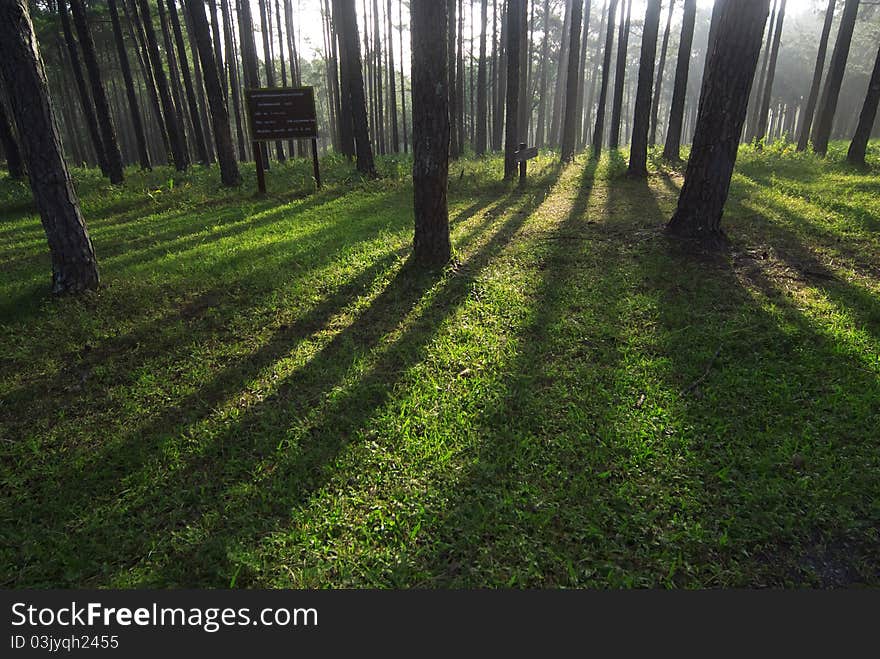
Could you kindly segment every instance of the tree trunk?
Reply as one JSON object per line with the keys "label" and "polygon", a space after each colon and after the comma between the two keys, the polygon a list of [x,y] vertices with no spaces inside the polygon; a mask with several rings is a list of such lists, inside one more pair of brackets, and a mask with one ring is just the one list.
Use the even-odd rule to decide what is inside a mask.
{"label": "tree trunk", "polygon": [[348,87],[347,92],[350,100],[353,122],[357,169],[362,173],[372,177],[376,176],[372,147],[369,138],[369,130],[364,89],[357,21],[354,0],[333,0],[333,16],[340,33],[340,41],[345,44],[340,53],[341,65],[345,70]]}
{"label": "tree trunk", "polygon": [[236,50],[233,35],[231,13],[228,0],[221,0],[221,11],[223,15],[223,21],[224,43],[227,54],[228,77],[236,126],[237,144],[240,161],[247,161],[246,139],[242,121],[240,91],[238,73],[238,61],[235,56]]}
{"label": "tree trunk", "polygon": [[578,60],[578,64],[577,87],[575,97],[575,149],[580,150],[583,146],[583,130],[584,96],[586,72],[589,31],[589,27],[591,16],[591,0],[584,0],[583,19],[583,23],[580,46],[580,54]]}
{"label": "tree trunk", "polygon": [[643,178],[647,177],[647,159],[648,137],[650,126],[651,98],[654,75],[655,57],[659,26],[661,6],[661,0],[647,0],[647,5],[643,31],[637,87],[633,119],[630,155],[628,175],[632,177]]}
{"label": "tree trunk", "polygon": [[[274,62],[272,57],[270,41],[271,37],[267,13],[267,0],[259,0],[260,20],[263,46],[264,66],[266,74],[266,83],[267,87],[276,87],[275,81]],[[276,159],[280,162],[284,162],[285,156],[282,143],[279,139],[275,141]]]}
{"label": "tree trunk", "polygon": [[197,102],[200,122],[205,142],[208,162],[213,164],[214,158],[214,153],[210,122],[208,115],[208,106],[205,91],[205,87],[200,60],[197,54],[198,49],[193,32],[190,13],[184,4],[185,0],[181,0],[181,7],[183,8],[184,28],[189,41],[189,45],[193,63],[192,71],[193,75],[193,84]]}
{"label": "tree trunk", "polygon": [[10,123],[9,119],[6,115],[2,102],[0,102],[0,140],[6,160],[9,177],[13,179],[21,179],[24,175],[24,169],[20,151]]}
{"label": "tree trunk", "polygon": [[448,19],[446,24],[448,93],[448,105],[450,116],[450,129],[449,156],[457,159],[461,153],[460,137],[457,130],[457,110],[458,104],[456,78],[456,29],[457,23],[456,18],[457,4],[458,0],[445,0],[447,4],[447,11]]}
{"label": "tree trunk", "polygon": [[841,18],[840,25],[822,96],[822,100],[812,136],[813,148],[816,153],[824,156],[827,152],[827,147],[830,137],[839,96],[859,6],[859,0],[846,0]]}
{"label": "tree trunk", "polygon": [[187,126],[188,118],[184,109],[184,93],[182,87],[178,65],[164,2],[161,0],[157,0],[156,5],[158,13],[158,20],[162,32],[165,54],[167,58],[168,68],[171,86],[171,92],[178,123],[180,127],[184,145],[187,150],[187,156],[189,159],[189,144],[187,140],[187,127],[191,133],[192,126]]}
{"label": "tree trunk", "polygon": [[762,35],[769,9],[769,0],[743,0],[736,3],[727,3],[720,15],[712,56],[702,84],[697,122],[693,144],[676,210],[666,228],[673,234],[695,239],[709,246],[720,246],[726,241],[720,225],[737,154],[739,140],[746,115],[749,96],[762,45]]}
{"label": "tree trunk", "polygon": [[517,123],[519,94],[519,84],[521,13],[520,4],[526,0],[508,0],[507,7],[507,76],[504,175],[505,179],[513,178],[517,172],[517,164],[515,160],[515,153],[519,147],[519,136]]}
{"label": "tree trunk", "polygon": [[218,72],[218,77],[220,81],[223,92],[224,98],[228,98],[228,88],[222,49],[222,41],[220,33],[220,17],[216,0],[208,0],[208,4],[210,11],[210,22],[214,54],[213,58]]}
{"label": "tree trunk", "polygon": [[549,0],[544,0],[543,13],[544,11],[543,28],[543,35],[541,51],[539,74],[539,98],[535,142],[536,146],[541,147],[545,146],[545,135],[547,132],[546,122],[547,92],[547,63],[549,52],[549,19],[550,15]]}
{"label": "tree trunk", "polygon": [[204,74],[204,79],[207,89],[208,100],[219,162],[222,183],[226,186],[237,186],[240,182],[240,176],[235,156],[227,108],[214,55],[211,36],[203,0],[185,0],[191,17],[193,34]]}
{"label": "tree trunk", "polygon": [[141,18],[145,33],[154,77],[157,85],[162,107],[166,128],[171,146],[172,156],[177,171],[184,171],[188,165],[188,157],[184,137],[178,115],[170,94],[168,81],[165,73],[157,43],[152,18],[150,14],[148,0],[138,0]]}
{"label": "tree trunk", "polygon": [[762,96],[758,111],[758,117],[754,139],[758,141],[763,140],[767,132],[767,126],[768,114],[770,106],[776,66],[785,14],[786,0],[782,0],[777,14],[770,57],[766,79],[762,91]]}
{"label": "tree trunk", "polygon": [[502,6],[500,23],[501,31],[498,47],[498,73],[496,77],[496,85],[497,91],[495,109],[495,117],[493,123],[493,132],[492,136],[493,150],[500,151],[503,147],[504,124],[507,78],[507,58],[506,53],[507,33],[508,29],[506,15],[507,3],[502,0]]}
{"label": "tree trunk", "polygon": [[449,261],[451,254],[447,201],[448,161],[450,127],[446,40],[435,38],[445,30],[447,17],[446,2],[412,2],[410,19],[412,56],[413,172],[415,229],[414,238],[414,261],[421,266],[432,267],[440,266]]}
{"label": "tree trunk", "polygon": [[[617,6],[618,0],[610,0],[608,8],[606,32],[600,88],[596,114],[596,121],[593,133],[592,146],[592,158],[598,159],[601,153],[603,137],[609,74],[613,44],[615,22],[614,18]],[[697,0],[691,0],[694,4]]]}
{"label": "tree trunk", "polygon": [[403,147],[404,153],[408,153],[408,135],[407,122],[406,99],[406,92],[404,72],[403,51],[403,15],[402,17],[403,5],[402,0],[399,0],[398,4],[399,16],[399,22],[398,33],[401,56],[400,63],[400,79],[401,101],[401,114],[403,134]]}
{"label": "tree trunk", "polygon": [[836,0],[829,0],[822,29],[812,81],[807,103],[801,116],[797,151],[804,151],[808,143],[814,115],[819,93],[827,50],[827,46],[834,16]]}
{"label": "tree trunk", "polygon": [[661,53],[655,79],[655,85],[652,102],[650,135],[649,144],[653,147],[656,143],[656,138],[659,108],[661,97],[662,85],[663,79],[672,19],[675,4],[675,0],[669,0],[668,15],[661,47]]}
{"label": "tree trunk", "polygon": [[386,18],[387,28],[388,81],[388,95],[391,132],[391,152],[398,153],[400,149],[399,141],[400,137],[398,125],[398,121],[396,83],[395,79],[396,73],[394,63],[393,31],[392,16],[392,0],[387,0],[387,14]]}
{"label": "tree trunk", "polygon": [[[663,156],[667,160],[675,162],[680,161],[680,148],[684,115],[684,108],[688,85],[689,65],[695,24],[696,8],[696,0],[684,0],[682,25],[673,92],[670,108],[669,121]],[[712,42],[714,45],[714,34]]]}
{"label": "tree trunk", "polygon": [[745,126],[745,141],[751,142],[755,139],[755,135],[757,131],[758,115],[769,64],[770,52],[772,49],[772,40],[776,18],[778,13],[779,0],[773,0],[770,16],[769,28],[766,32],[766,44],[763,49],[764,55],[759,70],[760,76],[757,86],[753,85],[752,95],[750,99],[749,110],[747,114],[747,120]]}
{"label": "tree trunk", "polygon": [[552,145],[559,145],[561,141],[561,129],[564,106],[566,99],[565,87],[567,78],[568,52],[570,41],[566,36],[569,35],[573,0],[564,0],[565,13],[563,19],[563,29],[560,40],[559,56],[556,75],[556,82],[554,88],[552,111],[548,139],[548,143]]}
{"label": "tree trunk", "polygon": [[137,147],[138,156],[142,169],[151,170],[151,164],[147,148],[146,137],[140,112],[122,32],[116,0],[108,0],[108,5],[121,68],[126,90],[128,104]]}
{"label": "tree trunk", "polygon": [[475,138],[476,146],[475,150],[477,155],[482,155],[486,152],[488,134],[487,77],[486,64],[488,5],[488,0],[481,0],[481,21],[477,83],[476,116]]}
{"label": "tree trunk", "polygon": [[625,19],[623,15],[623,7],[621,7],[622,13],[618,37],[618,48],[615,72],[615,82],[612,106],[611,124],[609,132],[609,148],[613,150],[619,147],[620,126],[623,113],[623,98],[627,59],[628,42],[630,27],[632,0],[627,1]]}
{"label": "tree trunk", "polygon": [[464,83],[465,76],[464,71],[464,59],[463,54],[464,50],[463,31],[463,0],[458,0],[458,30],[456,88],[456,97],[457,101],[456,110],[456,132],[458,140],[459,151],[459,155],[464,153],[466,137],[464,125],[464,110],[465,106]]}
{"label": "tree trunk", "polygon": [[870,137],[871,130],[875,120],[880,99],[880,48],[878,50],[865,99],[857,127],[848,151],[847,160],[851,164],[859,166],[865,166],[865,159],[867,144]]}
{"label": "tree trunk", "polygon": [[596,81],[598,74],[596,67],[601,60],[603,44],[602,35],[605,33],[608,10],[608,0],[605,1],[603,9],[602,8],[600,26],[597,35],[597,41],[594,61],[594,68],[590,76],[590,86],[585,101],[585,108],[583,121],[582,140],[582,146],[585,147],[592,137],[590,130],[592,119]]}
{"label": "tree trunk", "polygon": [[340,111],[338,115],[341,153],[352,159],[355,155],[353,114],[351,106],[350,82],[348,78],[348,71],[346,66],[348,58],[345,48],[346,44],[342,34],[341,20],[335,9],[332,19],[332,26],[338,46],[340,81]]}
{"label": "tree trunk", "polygon": [[101,141],[106,159],[108,171],[108,177],[111,183],[121,183],[124,179],[122,158],[114,127],[108,102],[104,88],[94,45],[89,28],[86,13],[81,0],[70,0],[73,21],[78,35],[90,83],[93,100],[101,134]]}
{"label": "tree trunk", "polygon": [[79,292],[98,287],[99,277],[95,254],[63,155],[57,124],[49,96],[47,79],[38,44],[25,0],[4,0],[0,5],[0,75],[5,89],[15,91],[8,95],[28,172],[29,181],[48,241],[52,260],[52,292],[58,294]]}
{"label": "tree trunk", "polygon": [[573,159],[576,143],[577,104],[575,100],[577,95],[577,80],[579,73],[580,34],[581,30],[582,12],[581,0],[573,0],[571,17],[568,38],[568,60],[566,70],[566,101],[564,107],[564,115],[562,124],[561,157],[561,162],[568,162]]}

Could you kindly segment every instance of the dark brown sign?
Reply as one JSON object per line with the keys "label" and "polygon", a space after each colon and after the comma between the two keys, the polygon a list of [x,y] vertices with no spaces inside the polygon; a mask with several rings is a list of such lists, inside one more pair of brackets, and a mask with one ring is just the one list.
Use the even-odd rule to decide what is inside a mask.
{"label": "dark brown sign", "polygon": [[269,141],[285,139],[318,138],[314,92],[313,87],[298,87],[296,88],[269,88],[251,89],[246,92],[252,137],[253,141]]}
{"label": "dark brown sign", "polygon": [[531,147],[518,150],[514,154],[514,162],[522,162],[526,160],[534,158],[538,156],[538,147]]}

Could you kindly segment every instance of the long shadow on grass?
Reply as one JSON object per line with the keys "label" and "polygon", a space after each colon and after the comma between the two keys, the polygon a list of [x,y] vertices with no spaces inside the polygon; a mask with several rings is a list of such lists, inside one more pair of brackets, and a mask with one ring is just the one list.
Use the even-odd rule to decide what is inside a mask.
{"label": "long shadow on grass", "polygon": [[[413,358],[430,338],[432,323],[426,319],[396,343],[365,380],[357,383],[348,397],[352,403],[339,408],[333,402],[341,381],[372,349],[376,351],[436,279],[407,270],[399,272],[392,282],[366,310],[299,369],[269,397],[217,427],[202,446],[193,448],[185,430],[197,424],[174,425],[172,415],[155,420],[138,431],[138,438],[125,438],[93,461],[95,473],[63,469],[42,494],[30,502],[39,509],[58,487],[70,493],[70,503],[44,517],[41,532],[26,524],[17,527],[15,541],[20,553],[7,563],[24,566],[15,583],[101,583],[109,578],[106,565],[113,564],[113,571],[140,560],[146,552],[174,553],[172,532],[179,525],[200,516],[210,521],[224,506],[239,481],[245,482],[266,457],[278,450],[278,432],[326,400],[331,406],[328,420],[315,419],[303,446],[293,445],[279,457],[292,460],[286,482],[268,518],[265,511],[248,509],[266,503],[260,496],[231,512],[245,516],[227,519],[228,533],[214,534],[201,549],[198,542],[187,552],[210,555],[232,542],[246,542],[254,524],[267,524],[277,518],[279,502],[304,496],[310,482],[321,477],[322,469],[370,410],[370,402],[387,396],[391,384],[386,382],[390,368],[393,380],[403,369],[396,366]],[[197,410],[187,421],[203,421],[216,402],[241,390],[242,383],[292,349],[294,344],[346,305],[342,299],[335,298],[321,306],[321,311],[300,326],[282,329],[254,359],[225,369],[212,384],[199,393]],[[229,576],[223,559],[189,563],[169,559],[163,575],[150,579],[160,583],[211,583],[224,586]],[[515,228],[511,224],[480,253],[486,258],[503,244],[504,236]],[[182,463],[168,462],[168,449],[182,440]],[[463,278],[448,276],[442,290],[455,292]],[[316,434],[329,435],[321,441],[310,441]],[[442,317],[442,307],[438,301],[435,316]]]}

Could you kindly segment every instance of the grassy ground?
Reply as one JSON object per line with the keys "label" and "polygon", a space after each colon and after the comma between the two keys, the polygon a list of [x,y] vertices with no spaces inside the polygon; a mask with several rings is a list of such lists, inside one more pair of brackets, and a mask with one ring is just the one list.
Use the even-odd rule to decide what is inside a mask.
{"label": "grassy ground", "polygon": [[829,163],[778,148],[742,151],[725,220],[733,246],[726,255],[691,254],[660,231],[675,202],[681,174],[655,161],[648,183],[626,180],[621,157],[561,168],[549,158],[538,159],[525,192],[498,182],[499,161],[464,161],[452,165],[451,216],[458,266],[442,273],[418,274],[405,265],[411,238],[411,190],[405,161],[385,160],[382,180],[361,183],[342,162],[326,162],[326,190],[310,195],[307,162],[273,167],[268,198],[255,200],[252,169],[241,191],[218,191],[213,172],[130,174],[124,188],[111,188],[90,171],[75,174],[106,288],[78,299],[50,299],[48,247],[24,186],[0,181],[0,485],[0,586],[209,587],[667,587],[880,585],[880,153],[874,144],[869,172],[846,169],[838,146]]}

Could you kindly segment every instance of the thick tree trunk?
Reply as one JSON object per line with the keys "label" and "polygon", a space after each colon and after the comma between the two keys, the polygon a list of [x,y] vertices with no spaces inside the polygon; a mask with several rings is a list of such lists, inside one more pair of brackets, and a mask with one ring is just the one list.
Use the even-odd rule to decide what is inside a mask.
{"label": "thick tree trunk", "polygon": [[369,130],[363,79],[357,21],[354,0],[333,0],[333,16],[340,34],[340,40],[344,45],[340,54],[348,85],[348,93],[352,112],[357,170],[368,176],[376,176],[372,147],[369,138]]}
{"label": "thick tree trunk", "polygon": [[8,174],[11,179],[21,179],[24,175],[24,169],[20,151],[10,123],[9,119],[6,115],[2,102],[0,102],[0,140],[6,160]]}
{"label": "thick tree trunk", "polygon": [[822,100],[812,136],[813,148],[816,153],[824,156],[827,152],[827,147],[830,137],[839,96],[859,6],[859,0],[846,0],[842,14],[837,38],[830,63],[825,86],[822,95]]}
{"label": "thick tree trunk", "polygon": [[656,48],[658,35],[661,5],[660,0],[647,0],[647,5],[643,31],[638,79],[634,111],[628,176],[642,178],[647,177],[647,159],[648,137],[650,126],[651,98],[653,84]]}
{"label": "thick tree trunk", "polygon": [[519,54],[521,42],[520,35],[520,21],[521,17],[520,4],[526,0],[508,0],[507,7],[507,76],[504,173],[504,179],[513,178],[517,172],[517,164],[515,160],[515,153],[519,147],[519,138],[517,122],[519,95],[519,69],[520,59]]}
{"label": "thick tree trunk", "polygon": [[333,9],[332,25],[338,47],[340,86],[340,111],[338,115],[341,153],[350,158],[355,157],[353,114],[351,104],[350,82],[346,65],[348,58],[346,51],[346,43],[343,37],[340,18]]}
{"label": "thick tree trunk", "polygon": [[720,223],[730,184],[754,75],[761,49],[763,28],[769,11],[769,0],[744,0],[734,3],[727,3],[720,16],[709,69],[704,76],[694,139],[676,212],[666,227],[671,233],[698,240],[709,246],[720,246],[725,240]]}
{"label": "thick tree trunk", "polygon": [[601,153],[603,138],[608,86],[614,35],[615,22],[614,18],[617,6],[618,0],[610,0],[608,8],[605,42],[601,78],[599,95],[596,113],[596,121],[593,133],[592,144],[592,157],[597,160]]}
{"label": "thick tree trunk", "polygon": [[157,43],[152,18],[150,14],[148,0],[138,0],[140,13],[149,51],[149,57],[161,102],[166,128],[171,146],[172,156],[177,171],[184,171],[188,165],[188,156],[182,127],[169,90],[168,80],[165,73]]}
{"label": "thick tree trunk", "polygon": [[116,0],[108,0],[108,5],[121,68],[126,90],[127,98],[140,164],[143,169],[150,170],[151,166],[143,124],[139,108],[120,22]]}
{"label": "thick tree trunk", "polygon": [[651,122],[649,144],[653,147],[656,143],[656,139],[658,118],[664,72],[673,13],[674,12],[675,0],[669,0],[668,15],[661,47],[661,53],[655,78],[655,86],[652,99]]}
{"label": "thick tree trunk", "polygon": [[631,16],[632,0],[627,0],[625,19],[623,15],[623,6],[621,6],[621,21],[618,37],[618,47],[615,74],[615,81],[612,105],[611,123],[609,131],[609,148],[613,150],[619,148],[621,120],[623,115],[623,98],[626,69]]}
{"label": "thick tree trunk", "polygon": [[413,261],[422,266],[433,267],[442,265],[449,261],[451,254],[447,200],[448,159],[450,127],[446,40],[435,38],[445,30],[447,17],[446,2],[412,2],[410,19],[412,57],[413,173],[415,229]]}
{"label": "thick tree trunk", "polygon": [[203,0],[186,0],[192,22],[193,34],[202,66],[207,92],[222,181],[224,186],[234,186],[240,184],[240,176],[238,166],[236,162],[227,108],[214,55],[211,36]]}
{"label": "thick tree trunk", "polygon": [[860,114],[859,121],[848,151],[847,160],[852,164],[859,166],[864,166],[868,140],[877,114],[878,104],[880,100],[880,48],[878,50],[863,107]]}
{"label": "thick tree trunk", "polygon": [[210,121],[208,117],[208,106],[205,91],[205,87],[200,60],[197,54],[198,48],[196,44],[192,27],[190,13],[184,4],[185,0],[180,0],[183,11],[185,33],[188,37],[190,50],[192,54],[193,65],[192,69],[194,90],[196,95],[200,123],[205,141],[208,163],[214,163],[214,153]]}
{"label": "thick tree trunk", "polygon": [[754,139],[759,141],[763,139],[767,132],[767,124],[779,50],[787,0],[782,0],[777,15],[766,79],[762,91],[762,98],[759,106]]}
{"label": "thick tree trunk", "polygon": [[827,50],[827,46],[834,16],[836,0],[828,0],[823,27],[821,34],[814,71],[807,103],[800,118],[800,126],[797,151],[804,151],[808,143],[819,93]]}
{"label": "thick tree trunk", "polygon": [[101,134],[101,139],[107,163],[108,177],[111,183],[120,183],[124,180],[122,159],[106,94],[103,86],[100,68],[98,63],[94,45],[89,28],[86,13],[81,0],[70,0],[73,19],[83,53],[83,57],[87,70],[97,117]]}
{"label": "thick tree trunk", "polygon": [[0,5],[0,77],[5,88],[15,92],[8,95],[28,172],[29,181],[48,241],[52,260],[52,292],[58,294],[79,292],[98,287],[99,277],[95,254],[63,155],[57,124],[49,96],[47,78],[25,0],[4,0]]}
{"label": "thick tree trunk", "polygon": [[[687,93],[690,57],[695,25],[696,7],[696,0],[684,0],[682,25],[673,92],[670,108],[668,128],[663,155],[665,159],[675,162],[680,161],[680,148],[684,115],[684,106]],[[712,41],[714,45],[714,34]]]}
{"label": "thick tree trunk", "polygon": [[574,0],[573,3],[569,28],[570,32],[567,36],[569,44],[567,49],[569,54],[566,70],[566,99],[562,127],[561,152],[561,162],[569,162],[574,156],[576,141],[577,104],[575,100],[577,95],[577,80],[580,68],[579,63],[581,23],[582,19],[582,9],[581,0]]}
{"label": "thick tree trunk", "polygon": [[482,155],[486,152],[488,138],[487,73],[486,59],[487,41],[488,0],[481,0],[481,22],[477,84],[475,141],[475,150],[477,155]]}

